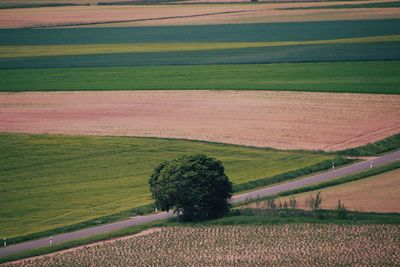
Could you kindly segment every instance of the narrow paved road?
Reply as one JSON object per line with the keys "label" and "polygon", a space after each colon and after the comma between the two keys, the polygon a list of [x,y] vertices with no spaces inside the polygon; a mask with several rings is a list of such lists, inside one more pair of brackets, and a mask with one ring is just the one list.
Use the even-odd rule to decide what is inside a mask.
{"label": "narrow paved road", "polygon": [[[232,203],[236,203],[250,199],[260,197],[276,194],[283,191],[299,188],[305,186],[330,180],[346,175],[357,173],[370,168],[370,161],[363,161],[349,166],[329,171],[316,175],[311,176],[298,180],[262,189],[233,196],[231,200]],[[114,231],[128,227],[167,218],[174,215],[171,213],[164,212],[143,216],[139,216],[122,221],[90,228],[68,233],[57,235],[53,237],[53,244],[59,244],[68,241],[87,237]],[[50,238],[43,238],[38,240],[29,241],[1,248],[0,251],[0,257],[31,249],[44,247],[49,245]],[[400,160],[400,150],[395,152],[373,159],[373,165],[374,167]]]}

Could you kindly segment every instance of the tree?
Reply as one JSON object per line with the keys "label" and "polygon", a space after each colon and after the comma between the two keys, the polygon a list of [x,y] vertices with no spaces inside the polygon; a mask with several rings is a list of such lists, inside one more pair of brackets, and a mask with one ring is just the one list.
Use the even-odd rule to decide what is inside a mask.
{"label": "tree", "polygon": [[347,209],[343,203],[342,204],[340,200],[338,200],[338,205],[337,203],[336,209],[338,217],[338,218],[342,219],[346,219],[347,217]]}
{"label": "tree", "polygon": [[198,154],[191,156],[186,156],[173,160],[161,163],[154,171],[149,180],[150,190],[157,206],[162,210],[167,211],[173,209],[178,216],[178,220],[180,215],[186,220],[194,221],[199,220],[203,220],[220,217],[228,212],[230,207],[228,200],[232,195],[232,185],[228,178],[224,172],[224,168],[221,162],[215,159],[202,154]]}
{"label": "tree", "polygon": [[318,210],[322,202],[321,192],[318,192],[314,197],[310,195],[306,200],[306,204],[310,209],[314,211]]}

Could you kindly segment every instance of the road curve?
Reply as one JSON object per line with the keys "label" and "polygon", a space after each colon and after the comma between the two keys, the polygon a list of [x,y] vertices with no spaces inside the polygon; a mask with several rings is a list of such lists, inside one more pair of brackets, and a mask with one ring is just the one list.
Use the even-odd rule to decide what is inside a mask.
{"label": "road curve", "polygon": [[[357,173],[370,168],[372,163],[369,160],[360,162],[351,165],[304,178],[302,179],[265,188],[233,196],[231,199],[232,204],[259,197],[263,197],[276,194],[280,192],[303,187],[308,185],[322,182],[334,179],[343,176]],[[117,222],[94,227],[63,234],[53,236],[53,244],[58,244],[73,240],[110,232],[132,226],[163,219],[174,216],[172,212],[163,212],[159,213],[142,216],[137,216],[132,218]],[[0,257],[11,255],[20,252],[32,249],[48,246],[50,242],[50,237],[29,241],[5,247],[0,248]],[[373,167],[374,167],[400,160],[400,150],[395,152],[378,157],[373,160]]]}

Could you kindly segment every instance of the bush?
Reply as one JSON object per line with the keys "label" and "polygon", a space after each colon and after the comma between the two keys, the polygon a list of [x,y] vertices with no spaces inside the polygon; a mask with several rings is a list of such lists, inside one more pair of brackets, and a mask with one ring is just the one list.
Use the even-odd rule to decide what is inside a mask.
{"label": "bush", "polygon": [[339,199],[338,202],[338,203],[336,207],[337,215],[338,218],[341,219],[346,219],[347,217],[347,209],[344,204],[343,205]]}
{"label": "bush", "polygon": [[319,192],[314,196],[310,195],[306,200],[306,205],[313,211],[314,211],[318,210],[322,202],[321,192]]}

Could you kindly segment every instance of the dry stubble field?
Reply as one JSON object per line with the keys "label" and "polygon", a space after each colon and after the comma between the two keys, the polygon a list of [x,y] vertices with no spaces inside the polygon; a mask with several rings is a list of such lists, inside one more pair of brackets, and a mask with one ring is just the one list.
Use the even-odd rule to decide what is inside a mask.
{"label": "dry stubble field", "polygon": [[85,135],[126,136],[138,136],[202,140],[244,145],[285,149],[308,149],[339,150],[357,146],[383,139],[400,131],[400,95],[384,95],[295,92],[248,91],[131,91],[89,92],[58,92],[0,93],[0,132],[19,133]]}
{"label": "dry stubble field", "polygon": [[[335,209],[339,199],[349,210],[353,210],[365,212],[395,212],[400,213],[400,169],[392,171],[357,181],[323,189],[294,195],[298,203],[298,208],[303,209],[307,209],[306,200],[310,195],[314,195],[318,192],[320,192],[323,199],[321,206],[324,209]],[[289,201],[289,197],[285,197],[277,200],[277,203],[287,201]],[[254,203],[247,206],[255,208],[257,205]],[[259,203],[258,206],[263,205]]]}
{"label": "dry stubble field", "polygon": [[[285,3],[235,4],[162,5],[112,6],[78,6],[31,8],[0,9],[0,28],[20,28],[29,27],[56,26],[97,24],[93,26],[151,26],[184,25],[223,24],[238,23],[255,23],[299,21],[345,20],[400,18],[400,8],[360,8],[338,9],[303,9],[283,10],[287,8],[318,6],[325,6],[350,3],[354,1],[340,1],[341,2]],[[390,2],[395,0],[385,0],[383,1],[357,1],[357,3]]]}
{"label": "dry stubble field", "polygon": [[288,225],[250,226],[183,227],[172,227],[153,230],[146,235],[132,236],[95,244],[7,264],[4,266],[267,266],[275,265],[286,266],[343,266],[347,265],[370,266],[396,266],[400,264],[400,227],[396,225],[346,225],[324,224],[292,224]]}

